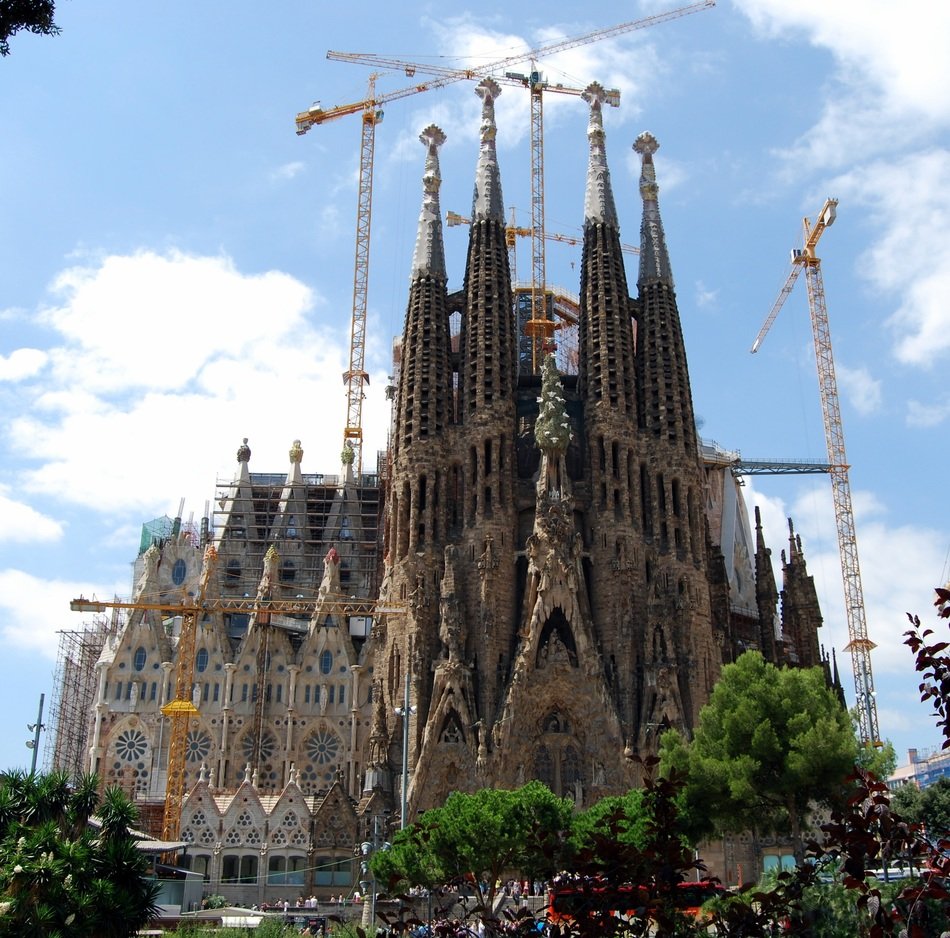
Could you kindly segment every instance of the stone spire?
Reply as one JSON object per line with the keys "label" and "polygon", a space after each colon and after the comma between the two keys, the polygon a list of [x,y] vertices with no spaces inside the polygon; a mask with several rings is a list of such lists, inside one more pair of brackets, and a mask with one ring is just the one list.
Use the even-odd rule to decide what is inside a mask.
{"label": "stone spire", "polygon": [[775,639],[778,597],[778,593],[771,561],[771,550],[766,546],[763,531],[759,506],[755,506],[756,551],[754,560],[755,570],[756,601],[759,618],[759,627],[760,631],[759,642],[763,656],[772,663],[779,664]]}
{"label": "stone spire", "polygon": [[459,411],[462,421],[478,419],[495,434],[514,436],[512,397],[516,380],[517,354],[501,184],[495,145],[496,130],[493,103],[502,90],[492,79],[484,79],[475,89],[482,101],[480,147],[476,170],[465,279],[466,309],[462,318],[459,340]]}
{"label": "stone spire", "polygon": [[631,304],[619,236],[619,228],[606,157],[602,109],[608,93],[596,82],[589,85],[583,94],[590,107],[588,134],[590,150],[585,201],[584,236],[581,276],[581,314],[579,336],[579,383],[585,398],[601,410],[614,412],[622,417],[615,425],[592,427],[590,432],[618,442],[632,438],[636,430],[637,387]]}
{"label": "stone spire", "polygon": [[583,93],[582,98],[590,104],[590,114],[587,134],[589,140],[590,150],[585,201],[585,223],[603,223],[615,228],[619,227],[606,159],[605,141],[602,108],[607,96],[605,89],[598,82],[592,82]]}
{"label": "stone spire", "polygon": [[782,626],[788,662],[804,667],[813,667],[821,664],[818,636],[818,630],[822,624],[822,617],[813,578],[808,572],[800,537],[795,534],[792,521],[789,517],[789,554],[787,559],[783,550]]}
{"label": "stone spire", "polygon": [[655,137],[648,132],[643,132],[635,141],[633,148],[641,157],[640,193],[643,200],[643,215],[641,229],[641,243],[639,277],[638,282],[642,284],[653,281],[661,281],[667,283],[671,288],[674,286],[658,203],[658,188],[653,160],[653,155],[659,146]]}
{"label": "stone spire", "polygon": [[638,317],[637,364],[641,389],[638,401],[641,428],[650,435],[682,449],[689,463],[697,461],[696,428],[682,330],[668,254],[659,213],[653,155],[659,147],[656,140],[650,133],[642,133],[634,145],[642,160],[640,190],[643,201],[640,265],[638,287],[640,308]]}
{"label": "stone spire", "polygon": [[494,102],[501,93],[501,87],[491,78],[486,78],[477,85],[475,92],[482,100],[482,110],[480,134],[480,147],[473,198],[472,217],[473,222],[485,219],[504,221],[504,210],[500,174],[498,165],[495,140],[497,131],[495,120]]}
{"label": "stone spire", "polygon": [[428,149],[423,177],[424,193],[412,266],[411,280],[427,276],[446,281],[446,274],[439,197],[441,181],[439,166],[438,149],[445,141],[446,137],[443,131],[434,124],[428,126],[420,135],[420,140]]}
{"label": "stone spire", "polygon": [[409,441],[435,438],[451,422],[452,396],[449,331],[446,292],[446,274],[438,193],[441,181],[437,150],[447,138],[440,128],[430,124],[419,137],[427,150],[423,180],[423,200],[412,267],[409,303],[406,315],[402,344],[402,366],[397,394],[395,450],[396,457]]}

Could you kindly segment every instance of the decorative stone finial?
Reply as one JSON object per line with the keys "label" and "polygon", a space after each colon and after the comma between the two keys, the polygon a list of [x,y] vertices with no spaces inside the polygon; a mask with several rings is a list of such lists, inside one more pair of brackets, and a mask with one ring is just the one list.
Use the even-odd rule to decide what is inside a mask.
{"label": "decorative stone finial", "polygon": [[485,219],[504,221],[504,210],[499,168],[497,163],[496,142],[497,127],[495,121],[494,102],[501,93],[501,88],[492,78],[485,78],[477,85],[475,92],[482,100],[482,110],[480,132],[480,147],[473,199],[472,222]]}
{"label": "decorative stone finial", "polygon": [[445,142],[446,136],[438,126],[431,124],[421,133],[419,140],[428,148],[423,179],[424,194],[412,267],[411,280],[428,276],[446,279],[439,199],[439,190],[441,183],[438,154],[439,147]]}
{"label": "decorative stone finial", "polygon": [[658,192],[653,155],[659,149],[659,144],[655,137],[649,132],[643,132],[637,138],[633,145],[633,149],[641,156],[641,164],[640,191],[643,199],[657,200]]}
{"label": "decorative stone finial", "polygon": [[643,214],[641,226],[641,246],[639,276],[640,283],[661,281],[667,283],[670,287],[674,286],[658,203],[658,191],[653,156],[659,147],[656,138],[648,132],[643,132],[637,138],[632,148],[641,156],[641,173],[639,186],[643,204]]}
{"label": "decorative stone finial", "polygon": [[199,772],[199,777],[198,779],[199,783],[206,783],[208,778],[208,770],[206,762],[202,762]]}
{"label": "decorative stone finial", "polygon": [[588,132],[590,151],[585,202],[585,223],[606,223],[617,229],[618,225],[617,216],[606,159],[605,136],[602,111],[603,103],[608,100],[608,92],[597,82],[593,82],[583,91],[582,98],[590,104]]}
{"label": "decorative stone finial", "polygon": [[303,457],[303,451],[300,439],[295,439],[289,452],[290,463],[294,464],[300,464]]}
{"label": "decorative stone finial", "polygon": [[344,466],[352,465],[355,459],[355,452],[350,442],[347,440],[344,445],[341,455],[341,461]]}
{"label": "decorative stone finial", "polygon": [[251,455],[251,451],[248,445],[248,438],[243,438],[243,441],[237,452],[237,461],[240,463],[245,463],[249,462]]}
{"label": "decorative stone finial", "polygon": [[250,762],[245,764],[243,783],[251,783],[251,766]]}

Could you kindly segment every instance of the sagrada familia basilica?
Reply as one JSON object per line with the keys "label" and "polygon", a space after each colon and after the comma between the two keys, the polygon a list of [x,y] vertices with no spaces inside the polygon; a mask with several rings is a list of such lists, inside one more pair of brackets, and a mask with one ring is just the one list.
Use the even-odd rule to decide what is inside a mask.
{"label": "sagrada familia basilica", "polygon": [[[487,79],[478,86],[483,112],[463,288],[450,293],[439,202],[441,129],[425,128],[423,192],[403,334],[398,348],[389,449],[375,473],[304,474],[302,445],[294,442],[285,472],[251,473],[248,441],[239,448],[234,482],[221,486],[214,515],[143,537],[133,596],[142,606],[107,624],[90,663],[81,733],[60,729],[56,757],[126,786],[144,807],[162,805],[168,781],[168,727],[162,709],[174,693],[181,621],[149,607],[192,593],[208,606],[197,625],[181,836],[191,844],[189,862],[218,890],[252,899],[276,888],[341,891],[353,885],[353,850],[373,817],[397,818],[405,804],[409,820],[457,790],[516,786],[537,778],[581,807],[639,784],[640,757],[654,753],[664,727],[690,732],[724,665],[751,647],[776,663],[822,665],[817,632],[822,620],[799,540],[791,529],[780,591],[756,515],[752,524],[728,463],[698,437],[674,278],[661,219],[653,135],[636,138],[643,210],[635,291],[628,282],[608,164],[599,85],[587,88],[589,160],[584,204],[576,369],[570,374],[552,354],[524,355],[510,273],[494,117],[498,85]],[[279,614],[216,608],[215,599],[264,597],[287,604]],[[351,615],[345,604],[351,595],[376,602],[369,614]]]}

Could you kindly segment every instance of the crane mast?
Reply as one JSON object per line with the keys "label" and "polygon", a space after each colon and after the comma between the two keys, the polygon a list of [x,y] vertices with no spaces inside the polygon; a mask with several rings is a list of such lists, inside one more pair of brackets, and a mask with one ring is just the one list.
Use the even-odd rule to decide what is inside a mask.
{"label": "crane mast", "polygon": [[[383,111],[379,108],[375,93],[375,82],[378,76],[375,72],[369,76],[367,95],[362,102],[325,111],[317,104],[296,116],[297,135],[305,134],[312,126],[361,110],[360,166],[358,187],[356,236],[349,357],[349,365],[343,377],[347,395],[347,407],[343,446],[343,461],[354,463],[357,479],[362,477],[362,405],[365,398],[364,386],[369,383],[369,376],[365,369],[365,343],[370,251],[371,217],[375,140],[375,127],[383,119]],[[403,90],[389,97],[414,93],[418,89]]]}
{"label": "crane mast", "polygon": [[831,336],[820,259],[816,253],[817,243],[825,229],[834,223],[838,201],[827,198],[813,226],[807,217],[803,219],[804,248],[793,252],[791,270],[750,351],[757,351],[800,274],[804,269],[816,358],[821,403],[833,497],[849,639],[846,649],[850,652],[854,677],[860,740],[866,744],[881,745],[870,654],[875,645],[868,637],[844,434],[836,379]]}

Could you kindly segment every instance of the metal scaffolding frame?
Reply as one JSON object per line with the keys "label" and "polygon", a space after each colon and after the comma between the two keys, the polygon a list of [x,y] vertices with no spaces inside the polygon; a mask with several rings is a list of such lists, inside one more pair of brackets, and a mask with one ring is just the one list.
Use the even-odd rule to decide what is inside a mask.
{"label": "metal scaffolding frame", "polygon": [[44,757],[44,769],[66,771],[73,779],[89,770],[88,738],[96,699],[96,665],[107,639],[116,633],[118,624],[115,613],[111,616],[103,614],[76,630],[61,630],[53,683],[53,689]]}

